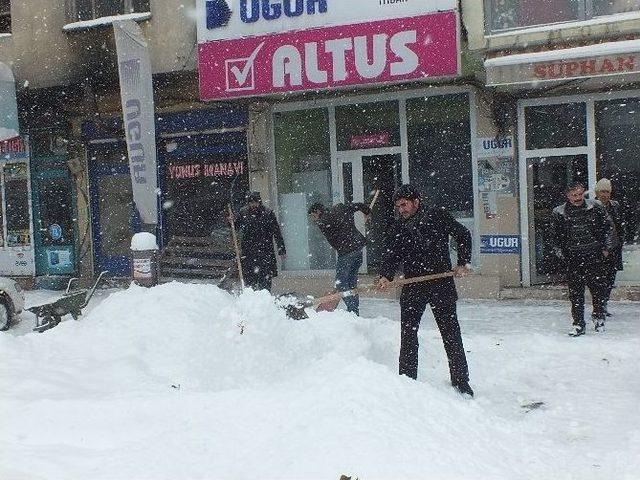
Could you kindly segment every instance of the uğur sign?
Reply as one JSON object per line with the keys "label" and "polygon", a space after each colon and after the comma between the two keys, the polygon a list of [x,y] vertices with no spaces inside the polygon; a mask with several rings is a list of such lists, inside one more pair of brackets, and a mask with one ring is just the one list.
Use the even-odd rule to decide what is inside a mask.
{"label": "u\u011fur sign", "polygon": [[229,9],[224,0],[211,0],[200,4],[200,20],[198,25],[200,88],[201,99],[209,100],[310,90],[328,89],[358,85],[397,82],[455,75],[459,74],[458,19],[454,2],[447,0],[390,2],[385,0],[252,0],[233,0]]}

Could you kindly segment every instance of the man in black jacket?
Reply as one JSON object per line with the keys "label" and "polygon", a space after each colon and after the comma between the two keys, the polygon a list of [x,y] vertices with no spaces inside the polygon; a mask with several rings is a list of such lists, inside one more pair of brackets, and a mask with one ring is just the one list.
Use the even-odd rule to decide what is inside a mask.
{"label": "man in black jacket", "polygon": [[596,198],[603,204],[613,224],[614,246],[609,255],[606,262],[606,281],[607,287],[606,291],[604,308],[606,316],[610,316],[608,309],[608,303],[610,295],[615,283],[615,279],[618,271],[623,270],[622,251],[623,244],[626,237],[625,228],[625,224],[622,219],[622,212],[619,202],[611,199],[612,189],[612,185],[610,180],[606,178],[602,178],[596,183],[595,190]]}
{"label": "man in black jacket", "polygon": [[[403,185],[394,193],[394,203],[400,217],[392,229],[388,232],[385,251],[382,258],[378,288],[384,291],[395,274],[398,266],[402,265],[405,278],[445,272],[452,270],[448,238],[453,237],[458,246],[458,261],[453,270],[456,276],[466,276],[469,272],[468,265],[471,259],[471,235],[468,229],[454,219],[452,215],[441,209],[427,209],[422,203],[418,190],[410,185]],[[402,289],[400,301],[401,311],[401,342],[398,372],[416,380],[418,365],[418,330],[426,305],[430,304],[443,341],[449,364],[451,383],[461,393],[473,397],[473,391],[469,384],[468,368],[457,315],[457,292],[452,276],[443,279],[406,285]]]}
{"label": "man in black jacket", "polygon": [[280,227],[273,211],[266,208],[262,203],[259,192],[251,192],[247,197],[247,205],[241,209],[235,221],[236,229],[241,233],[242,266],[245,283],[255,290],[265,289],[270,291],[273,277],[277,276],[277,263],[274,251],[274,239],[277,245],[278,254],[283,257],[287,254]]}
{"label": "man in black jacket", "polygon": [[[362,250],[366,243],[365,236],[355,227],[354,214],[359,210],[367,217],[370,213],[370,208],[362,203],[344,204],[340,203],[328,209],[321,203],[317,202],[310,207],[308,213],[324,235],[331,246],[337,251],[336,272],[336,288],[338,292],[348,291],[356,288],[358,271],[363,261]],[[343,298],[349,312],[359,315],[359,296],[351,295]]]}
{"label": "man in black jacket", "polygon": [[606,271],[607,273],[606,260],[613,248],[613,226],[606,211],[600,202],[584,198],[584,186],[576,181],[568,185],[565,191],[567,202],[556,207],[552,213],[553,236],[556,254],[567,263],[567,277],[573,322],[570,336],[579,336],[585,334],[584,305],[584,295],[585,285],[589,288],[592,296],[593,312],[592,317],[596,331],[603,331],[605,319],[605,301],[607,289]]}

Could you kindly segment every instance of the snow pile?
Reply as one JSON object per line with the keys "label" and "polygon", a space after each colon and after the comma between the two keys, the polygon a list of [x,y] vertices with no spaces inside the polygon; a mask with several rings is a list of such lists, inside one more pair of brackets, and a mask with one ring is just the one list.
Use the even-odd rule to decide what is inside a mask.
{"label": "snow pile", "polygon": [[[343,312],[313,314],[304,321],[291,321],[266,292],[245,291],[238,298],[213,286],[172,283],[149,289],[134,286],[110,296],[79,321],[68,320],[44,334],[0,335],[0,385],[0,413],[2,417],[0,475],[3,480],[32,478],[61,479],[337,479],[342,474],[358,475],[362,479],[633,478],[640,467],[640,426],[636,405],[640,387],[633,367],[638,349],[638,335],[587,336],[577,341],[549,329],[548,321],[566,310],[568,306],[499,308],[493,303],[462,306],[461,316],[480,320],[463,327],[477,400],[468,400],[456,394],[448,383],[446,362],[439,337],[427,315],[421,334],[421,380],[416,382],[397,375],[399,323],[385,318],[359,318]],[[397,304],[366,304],[364,309],[394,317]],[[520,405],[542,399],[546,405],[530,411]],[[630,329],[632,313],[618,320],[620,328]],[[514,317],[527,322],[514,324]]]}
{"label": "snow pile", "polygon": [[138,232],[132,236],[131,243],[131,250],[137,251],[154,250],[158,250],[156,238],[154,234],[147,232]]}

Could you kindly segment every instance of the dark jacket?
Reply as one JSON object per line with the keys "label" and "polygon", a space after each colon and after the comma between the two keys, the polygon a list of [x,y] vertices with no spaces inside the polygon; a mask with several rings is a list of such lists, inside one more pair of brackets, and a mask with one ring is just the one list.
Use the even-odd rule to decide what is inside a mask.
{"label": "dark jacket", "polygon": [[614,245],[613,225],[603,205],[599,201],[586,199],[581,206],[576,207],[567,202],[556,207],[552,213],[553,237],[554,244],[567,261],[580,260],[587,258],[601,258],[603,249],[612,252]]}
{"label": "dark jacket", "polygon": [[356,228],[354,220],[354,215],[358,210],[367,215],[371,212],[370,208],[366,205],[361,203],[344,204],[340,203],[323,212],[317,223],[319,228],[326,238],[329,244],[336,250],[339,255],[350,253],[363,248],[366,243],[366,240],[362,233]]}
{"label": "dark jacket", "polygon": [[243,270],[253,270],[257,268],[266,275],[273,277],[277,276],[277,264],[273,241],[277,243],[278,255],[286,254],[285,245],[278,222],[274,213],[261,204],[257,209],[253,210],[247,207],[241,209],[235,222],[236,228],[241,233],[241,242]]}
{"label": "dark jacket", "polygon": [[[452,266],[449,248],[449,238],[453,237],[457,244],[458,250],[458,265],[467,265],[471,260],[472,237],[468,229],[457,221],[450,213],[442,209],[423,209],[421,206],[414,216],[406,220],[401,218],[396,221],[388,231],[385,242],[386,246],[380,267],[380,275],[392,281],[398,267],[401,265],[406,278],[450,271]],[[434,296],[442,296],[441,300],[457,300],[457,294],[453,277],[420,284],[408,288],[427,288],[431,290]]]}
{"label": "dark jacket", "polygon": [[613,263],[613,267],[617,270],[623,270],[622,253],[622,248],[625,238],[626,238],[625,225],[622,219],[622,211],[619,202],[611,199],[607,204],[603,204],[613,224],[614,232],[614,247],[611,253],[610,259]]}

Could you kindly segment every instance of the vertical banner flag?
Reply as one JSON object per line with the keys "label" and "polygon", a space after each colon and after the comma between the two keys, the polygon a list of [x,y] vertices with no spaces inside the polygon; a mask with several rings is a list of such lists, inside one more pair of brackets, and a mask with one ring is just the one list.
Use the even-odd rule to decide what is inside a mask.
{"label": "vertical banner flag", "polygon": [[133,20],[113,21],[117,53],[124,130],[126,139],[134,202],[143,224],[152,225],[157,224],[157,187],[154,106],[151,68],[146,42],[138,25]]}
{"label": "vertical banner flag", "polygon": [[12,71],[8,66],[0,61],[0,142],[19,136],[18,117],[14,78]]}

